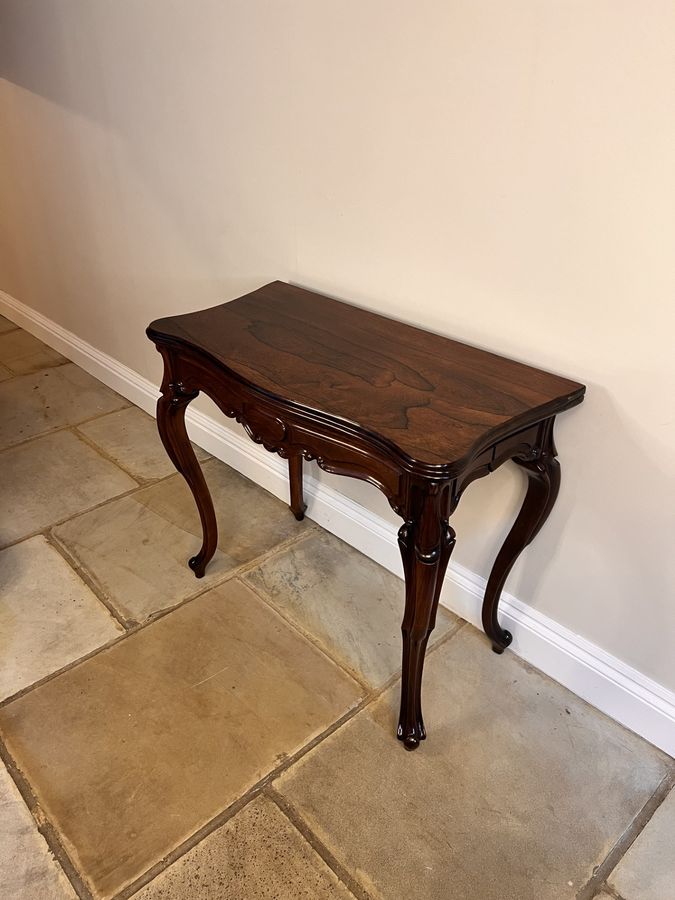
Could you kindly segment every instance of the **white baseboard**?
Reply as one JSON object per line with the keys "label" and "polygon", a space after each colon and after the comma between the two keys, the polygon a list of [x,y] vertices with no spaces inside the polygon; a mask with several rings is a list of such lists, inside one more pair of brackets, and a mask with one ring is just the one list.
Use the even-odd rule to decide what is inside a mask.
{"label": "white baseboard", "polygon": [[[512,651],[603,712],[675,757],[675,694],[632,667],[504,591],[500,605],[503,623],[514,635]],[[153,416],[158,392],[156,386],[141,375],[0,290],[0,312]],[[305,492],[309,517],[395,574],[402,575],[395,526],[312,477],[305,476]],[[288,498],[287,463],[197,409],[188,409],[187,417],[190,434],[196,443],[286,502]],[[440,602],[461,617],[480,627],[480,608],[486,580],[453,561],[446,577]]]}

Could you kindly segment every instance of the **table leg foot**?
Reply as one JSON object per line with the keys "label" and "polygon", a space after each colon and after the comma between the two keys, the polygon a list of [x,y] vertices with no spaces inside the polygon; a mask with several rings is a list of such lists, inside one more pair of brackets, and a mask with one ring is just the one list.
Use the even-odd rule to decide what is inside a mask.
{"label": "table leg foot", "polygon": [[203,578],[205,574],[206,564],[207,564],[202,557],[200,560],[201,553],[196,556],[192,557],[188,560],[188,566],[194,573],[197,578]]}
{"label": "table leg foot", "polygon": [[447,505],[447,493],[435,484],[422,501],[418,517],[405,523],[399,531],[399,545],[403,561],[406,589],[405,613],[402,625],[403,655],[400,713],[397,734],[407,750],[415,750],[426,737],[421,705],[421,686],[426,647],[434,626],[442,582],[455,541],[455,533],[448,523],[444,510]]}
{"label": "table leg foot", "polygon": [[497,636],[497,640],[492,642],[492,649],[496,654],[501,655],[504,651],[512,642],[513,638],[511,633],[507,630],[500,628]]}
{"label": "table leg foot", "polygon": [[548,518],[558,495],[560,483],[560,466],[555,456],[556,452],[552,435],[553,420],[551,420],[539,455],[535,459],[513,460],[528,474],[528,487],[523,505],[497,557],[489,577],[482,608],[482,620],[485,633],[490,638],[494,652],[500,654],[512,643],[512,635],[500,626],[498,619],[498,607],[503,587],[512,568],[522,551],[534,538]]}
{"label": "table leg foot", "polygon": [[413,751],[419,746],[420,742],[426,739],[426,733],[423,722],[420,721],[413,726],[413,730],[407,734],[404,734],[403,729],[400,723],[397,730],[397,738],[402,742],[405,749],[409,751]]}

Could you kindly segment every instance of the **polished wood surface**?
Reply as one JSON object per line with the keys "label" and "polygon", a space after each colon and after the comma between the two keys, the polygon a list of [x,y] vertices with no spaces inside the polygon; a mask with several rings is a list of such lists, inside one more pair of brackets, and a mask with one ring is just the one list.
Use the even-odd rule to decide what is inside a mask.
{"label": "polished wood surface", "polygon": [[446,466],[464,460],[502,433],[519,428],[580,402],[585,387],[575,382],[279,281],[236,300],[209,309],[153,322],[149,332],[172,337],[209,355],[246,381],[273,396],[354,424],[386,441],[412,461]]}
{"label": "polished wood surface", "polygon": [[186,433],[184,418],[187,405],[202,391],[212,398],[224,414],[239,421],[253,440],[289,460],[290,508],[297,519],[303,518],[302,460],[314,460],[326,471],[366,480],[381,489],[403,522],[398,534],[405,578],[405,605],[402,624],[403,660],[398,736],[408,750],[415,749],[426,736],[422,713],[421,690],[425,651],[434,625],[443,579],[457,535],[448,522],[467,486],[512,459],[527,475],[528,487],[523,506],[494,563],[483,602],[483,627],[498,654],[510,644],[513,636],[499,624],[498,605],[505,581],[521,552],[534,538],[553,508],[561,480],[553,434],[555,415],[583,401],[584,385],[277,281],[239,299],[207,310],[158,320],[147,331],[164,359],[164,376],[157,411],[158,428],[166,450],[192,490],[203,527],[203,545],[188,564],[200,578],[217,546],[217,526],[211,496]]}

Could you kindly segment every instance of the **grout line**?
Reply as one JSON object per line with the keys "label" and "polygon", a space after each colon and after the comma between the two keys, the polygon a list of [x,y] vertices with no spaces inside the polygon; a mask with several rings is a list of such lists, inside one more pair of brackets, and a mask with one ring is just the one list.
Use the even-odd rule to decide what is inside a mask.
{"label": "grout line", "polygon": [[[372,691],[298,750],[286,758],[247,791],[150,868],[137,879],[117,894],[111,900],[126,900],[151,881],[158,875],[230,819],[275,780],[291,768],[301,759],[346,725],[359,714],[379,700],[381,696],[400,680],[400,671],[392,675],[380,688]],[[443,636],[428,652],[431,653],[454,636],[467,624],[460,620],[458,627],[449,634]],[[400,746],[398,752],[407,752]]]}
{"label": "grout line", "polygon": [[140,487],[146,487],[148,483],[143,480],[138,478],[121,465],[115,460],[101,447],[91,441],[75,426],[70,426],[68,430],[79,442],[93,451],[98,456],[120,470],[125,474]]}
{"label": "grout line", "polygon": [[[298,622],[294,620],[282,606],[276,604],[272,596],[252,582],[246,575],[256,567],[251,566],[243,573],[239,573],[239,580],[254,593],[302,637],[314,646],[326,657],[361,686],[368,694],[381,689],[372,685],[363,674],[352,668],[343,660],[333,655],[331,648],[324,644],[311,632]],[[428,655],[452,637],[467,623],[457,616],[457,621],[451,623],[447,632],[439,636],[428,647],[426,653]],[[400,677],[401,669],[400,665],[384,684],[388,685],[392,677]],[[261,563],[267,561],[262,559]]]}
{"label": "grout line", "polygon": [[[398,670],[378,689],[369,691],[358,703],[281,763],[211,820],[115,896],[115,900],[125,900],[154,878],[236,814],[263,790],[304,756],[345,725],[358,714],[373,704],[401,678]],[[0,737],[0,754],[33,816],[54,855],[58,859],[81,900],[93,900],[92,895],[62,845],[58,831],[49,821],[41,809],[28,780],[16,765]],[[178,607],[174,606],[124,633],[79,659],[1,702],[0,708],[74,667],[163,618]],[[269,558],[295,544],[305,540],[315,531],[312,527],[258,557],[258,561]],[[461,620],[428,649],[427,655],[435,651],[458,633],[467,624]],[[181,602],[179,606],[192,601],[214,587],[209,585],[196,595]],[[240,570],[233,570],[221,584],[237,577]],[[239,568],[244,569],[252,568],[255,559]],[[358,899],[368,897],[362,890],[354,896]],[[326,862],[330,852],[325,848],[326,857],[320,853]],[[344,881],[341,872],[335,872],[337,876]],[[330,867],[335,871],[336,860]]]}
{"label": "grout line", "polygon": [[253,559],[227,570],[208,584],[201,583],[201,579],[195,579],[199,586],[196,591],[172,605],[151,613],[145,622],[139,623],[133,620],[129,620],[129,628],[137,630],[192,601],[201,596],[208,591],[220,587],[237,578],[243,573],[286,551],[290,547],[305,540],[311,532],[306,530],[291,536]]}
{"label": "grout line", "polygon": [[63,559],[75,573],[85,584],[104,607],[113,620],[122,627],[123,631],[128,631],[129,623],[121,616],[92,576],[63,543],[52,533],[50,528],[42,533],[48,543]]}
{"label": "grout line", "polygon": [[[379,688],[370,692],[349,710],[273,769],[251,788],[115,896],[113,900],[126,900],[231,818],[303,757],[343,727],[357,715],[372,705],[400,679],[400,672],[396,672]],[[27,778],[14,761],[0,735],[0,756],[34,818],[39,832],[43,835],[51,851],[64,870],[80,900],[93,900],[92,894],[64,848],[57,829],[45,815]],[[173,607],[107,643],[0,703],[1,708],[52,679],[143,629],[173,611]],[[341,867],[327,849],[323,847],[322,858],[359,900],[369,896],[361,889],[355,894],[347,872],[345,881]],[[460,620],[456,627],[429,648],[427,656],[455,636],[467,624]],[[320,842],[313,837],[312,846],[316,849]],[[278,796],[276,790],[270,787],[274,800]],[[290,820],[298,827],[299,816]],[[296,542],[310,534],[308,529]],[[309,830],[299,829],[306,838]],[[267,556],[273,555],[279,548],[275,548]],[[205,588],[202,594],[211,588]]]}
{"label": "grout line", "polygon": [[303,528],[299,528],[297,532],[252,559],[242,563],[233,570],[233,574],[238,577],[242,577],[260,565],[282,554],[289,548],[302,543],[310,537],[318,532],[319,527],[308,521],[307,525]]}
{"label": "grout line", "polygon": [[[96,419],[91,419],[69,426],[70,430],[85,444],[106,460],[118,467],[142,487],[149,487],[167,478],[179,474],[172,464],[172,469],[167,475],[149,478],[135,473],[123,462],[110,453],[86,434],[80,430],[80,426],[88,424]],[[135,409],[147,416],[145,412],[133,404],[124,409],[113,411],[97,418],[101,418],[131,409]],[[205,459],[197,461],[201,467],[214,458],[209,454]],[[200,452],[207,453],[201,447],[191,442]]]}
{"label": "grout line", "polygon": [[0,700],[0,710],[30,693],[34,690],[41,687],[79,665],[109,649],[145,626],[145,625],[133,630],[125,631],[80,657],[67,663],[60,668],[52,672],[33,683],[22,688],[14,693]]}
{"label": "grout line", "polygon": [[[110,649],[118,643],[131,637],[173,612],[181,606],[196,599],[217,585],[206,585],[197,593],[173,606],[159,611],[143,622],[130,624],[126,630],[88,653],[66,664],[60,668],[9,696],[0,700],[0,709],[1,709],[36,689],[96,656]],[[222,584],[229,580],[229,572],[228,576]]]}
{"label": "grout line", "polygon": [[[52,530],[94,510],[128,497],[175,477],[182,478],[179,472],[173,471],[166,475],[156,479],[148,480],[139,479],[101,449],[92,443],[73,426],[73,431],[80,440],[123,471],[136,481],[138,486],[127,493],[110,498],[97,506],[76,514],[61,522],[48,526],[45,535],[77,573],[88,585],[108,611],[127,631],[141,624],[133,619],[127,619],[116,607],[114,602],[87,567]],[[207,588],[202,588],[168,608],[167,612],[175,608],[183,602],[201,595]],[[209,586],[214,587],[231,576],[232,570],[225,572],[222,580],[210,581]],[[148,619],[155,618],[152,613]]]}
{"label": "grout line", "polygon": [[[135,482],[135,486],[124,492],[114,495],[70,515],[65,518],[48,523],[16,539],[0,545],[0,550],[7,549],[33,537],[45,533],[47,529],[54,529],[80,516],[98,509],[111,502],[125,498],[145,489],[177,477],[182,478],[180,472],[174,471],[160,478],[147,480],[135,476],[116,460],[78,431],[79,426],[127,408],[140,408],[129,402],[126,406],[91,417],[75,424],[68,424],[26,439],[25,441],[0,449],[0,454],[37,441],[53,434],[69,431],[86,446],[93,450],[101,457],[114,465]],[[199,464],[202,468],[216,458],[210,454]],[[307,518],[307,531],[309,532],[320,527]],[[253,567],[258,557],[244,564]],[[227,467],[236,472],[232,467]]]}
{"label": "grout line", "polygon": [[[83,432],[79,430],[79,425],[88,424],[84,422],[70,427],[71,432],[83,443],[103,458],[120,469],[141,486],[144,487],[154,484],[158,479],[148,479],[135,474],[121,462],[115,458],[102,447],[96,443]],[[169,474],[176,474],[175,471]]]}
{"label": "grout line", "polygon": [[18,371],[12,367],[13,363],[19,363],[36,354],[29,353],[24,356],[17,357],[11,360],[2,363],[3,367],[7,369],[11,372],[12,376],[16,378],[24,376],[29,376],[50,369],[58,369],[73,362],[65,356],[61,361],[55,361],[50,364],[43,365],[28,371]]}
{"label": "grout line", "polygon": [[[179,472],[175,471],[167,475],[153,481],[141,484],[137,482],[135,486],[126,491],[107,498],[91,506],[80,510],[62,519],[51,522],[36,529],[16,539],[0,545],[0,550],[6,549],[45,532],[46,529],[54,529],[86,514],[99,509],[108,504],[118,500],[124,499],[149,488],[167,481],[172,478],[182,478]],[[67,426],[70,428],[75,426]]]}
{"label": "grout line", "polygon": [[[223,578],[206,586],[178,603],[153,615],[141,624],[123,618],[108,599],[87,570],[53,533],[52,529],[92,511],[134,494],[152,485],[180,476],[175,471],[161,478],[150,480],[140,479],[79,430],[78,426],[134,406],[127,404],[116,409],[33,436],[4,449],[10,450],[62,431],[69,431],[84,444],[129,476],[136,484],[132,489],[104,500],[7,545],[9,547],[41,534],[92,591],[113,618],[125,631],[98,648],[0,702],[1,708],[132,635],[207,592],[234,579],[242,581],[249,573],[269,559],[286,552],[290,547],[303,542],[318,531],[318,526],[308,522],[308,527],[267,551],[226,573]],[[118,895],[119,900],[132,894],[239,811],[264,790],[314,848],[322,847],[320,854],[337,876],[358,899],[369,897],[310,831],[294,810],[289,814],[290,807],[270,783],[371,704],[400,679],[399,669],[381,686],[374,690],[352,671],[330,656],[314,637],[291,621],[246,579],[245,583],[269,607],[348,675],[359,683],[366,693],[360,702],[270,772],[255,785]],[[54,855],[61,865],[81,900],[91,900],[92,894],[72,862],[62,843],[58,832],[45,815],[27,778],[17,765],[0,736],[0,755]],[[464,624],[460,621],[429,648],[429,654],[455,635]]]}
{"label": "grout line", "polygon": [[128,620],[129,631],[134,632],[139,630],[198,598],[210,590],[221,587],[233,580],[237,579],[241,573],[249,570],[284,552],[290,547],[302,542],[308,537],[309,532],[304,531],[299,534],[293,535],[253,559],[231,569],[226,570],[222,575],[205,584],[199,579],[195,579],[199,586],[195,592],[181,599],[174,604],[151,613],[145,621],[140,623],[133,620]]}
{"label": "grout line", "polygon": [[[84,425],[118,412],[131,408],[139,408],[121,398],[126,404],[115,409],[100,413],[81,420],[76,423],[72,422],[57,426],[52,427],[38,434],[32,435],[21,440],[0,448],[0,454],[16,449],[35,442],[43,438],[78,428],[80,425]],[[15,378],[24,376],[14,376]],[[1,385],[6,382],[0,382]],[[8,381],[13,379],[5,379]]]}
{"label": "grout line", "polygon": [[[213,583],[204,584],[194,593],[171,606],[157,611],[144,621],[139,623],[124,619],[110,609],[105,601],[102,601],[113,617],[123,625],[125,631],[84,655],[68,663],[37,681],[0,700],[0,709],[83,663],[103,652],[108,650],[121,641],[126,639],[143,630],[183,606],[197,599],[210,590],[224,585],[230,581],[236,579],[241,569],[245,568],[257,561],[263,561],[286,549],[295,543],[305,539],[311,531],[307,530],[296,536],[290,538],[265,553],[241,566],[225,573],[223,579]],[[80,569],[72,564],[66,555],[62,554],[65,560],[73,567],[77,574],[81,577]],[[53,546],[61,552],[61,547],[56,542]],[[44,532],[37,532],[44,536]]]}
{"label": "grout line", "polygon": [[259,566],[271,559],[281,554],[294,545],[302,543],[310,537],[317,534],[321,530],[319,526],[307,519],[307,525],[295,534],[276,545],[269,550],[262,553],[258,556],[238,566],[235,571],[237,576],[242,578]]}
{"label": "grout line", "polygon": [[[374,689],[362,677],[331,656],[315,637],[291,620],[255,586],[245,576],[269,560],[321,531],[320,526],[308,521],[307,526],[296,534],[274,546],[269,550],[224,573],[222,578],[213,581],[172,605],[153,613],[142,623],[127,619],[117,610],[112,601],[102,589],[87,568],[54,533],[54,529],[87,513],[135,494],[145,489],[173,478],[181,478],[180,473],[174,472],[146,484],[139,484],[128,491],[106,499],[98,504],[23,537],[1,548],[6,549],[41,534],[70,566],[92,591],[108,612],[124,629],[123,633],[12,695],[0,701],[0,708],[76,666],[111,647],[119,641],[139,631],[173,611],[203,595],[207,591],[225,584],[231,580],[238,578],[299,633],[310,642],[369,693]],[[431,652],[455,634],[463,625],[461,618],[456,626],[429,646],[427,653]],[[75,429],[77,426],[65,426],[63,430]]]}
{"label": "grout line", "polygon": [[[283,552],[290,547],[307,539],[313,531],[309,529],[296,536],[290,538],[253,560],[236,569],[227,572],[223,579],[217,583],[205,585],[195,593],[173,605],[155,612],[143,622],[139,623],[128,621],[117,617],[103,600],[107,610],[124,627],[124,631],[83,656],[69,662],[35,682],[0,700],[1,709],[77,666],[110,649],[118,643],[145,629],[183,606],[197,599],[212,589],[223,586],[232,580],[238,579],[248,587],[249,583],[240,579],[241,573]],[[399,667],[378,689],[363,683],[337,662],[322,647],[313,640],[310,641],[332,662],[336,664],[366,690],[366,695],[375,699],[400,679],[401,671]],[[471,624],[459,618],[457,624],[429,646],[426,653],[426,658],[455,636],[466,626]],[[49,540],[50,544],[61,553],[65,561],[71,565],[78,576],[82,577],[81,570],[71,562],[58,543],[51,544],[52,536],[39,532]],[[272,604],[267,604],[276,613],[280,615]],[[266,599],[255,591],[254,591],[264,603]],[[304,632],[295,628],[304,637]]]}
{"label": "grout line", "polygon": [[675,785],[675,772],[671,769],[664,777],[653,793],[633,819],[616,842],[603,861],[596,869],[586,885],[578,892],[576,900],[591,900],[630,848]]}
{"label": "grout line", "polygon": [[[235,814],[260,792],[260,785],[289,767],[298,759],[360,710],[366,704],[363,701],[334,722],[323,732],[269,773],[264,779],[235,801],[225,810],[149,870],[142,879],[123,891],[120,897],[127,897],[182,855]],[[80,900],[93,900],[92,894],[70,858],[61,841],[58,830],[49,820],[43,811],[28,779],[16,764],[0,734],[0,756],[30,811],[38,829],[47,842],[49,848],[65,872]],[[177,607],[173,607],[125,632],[98,648],[0,702],[1,708],[74,667],[95,656],[150,625],[171,612]],[[290,546],[307,538],[315,530],[311,526],[261,556],[257,560],[271,557]],[[197,594],[179,604],[184,605],[216,586],[209,585]],[[223,583],[235,578],[239,570],[229,572]],[[249,567],[252,563],[246,563],[242,568]]]}
{"label": "grout line", "polygon": [[94,900],[91,892],[72,861],[61,840],[57,830],[45,814],[28,780],[16,763],[0,736],[0,757],[33,818],[38,831],[44,838],[50,851],[70,882],[80,900]]}
{"label": "grout line", "polygon": [[298,812],[287,799],[272,786],[268,784],[261,793],[272,801],[319,856],[357,900],[372,900],[370,895],[338,860],[323,841],[317,837]]}
{"label": "grout line", "polygon": [[125,900],[135,894],[178,860],[184,856],[207,837],[234,817],[261,793],[260,783],[256,783],[254,786],[172,850],[150,868],[112,897],[112,900]]}
{"label": "grout line", "polygon": [[264,788],[281,775],[312,750],[345,725],[374,701],[384,691],[379,691],[363,699],[330,724],[321,732],[271,770],[236,800],[229,805],[193,834],[112,898],[112,900],[126,900],[199,843],[206,837],[224,824],[262,792]]}
{"label": "grout line", "polygon": [[[112,616],[127,630],[100,647],[0,702],[1,708],[72,668],[101,653],[203,594],[236,578],[241,579],[269,559],[282,554],[292,546],[302,543],[318,531],[318,527],[313,524],[267,551],[227,573],[222,580],[210,584],[171,607],[160,611],[141,624],[127,622],[108,604],[87,572],[51,532],[51,528],[91,511],[83,510],[39,533],[43,535],[98,597]],[[361,711],[374,702],[401,677],[398,670],[376,691],[356,679],[366,691],[366,695],[355,707],[333,723],[318,736],[269,773],[256,785],[147,872],[142,878],[142,884],[147,882],[241,809],[269,783]],[[9,753],[0,740],[0,753],[6,760],[7,766],[35,819],[39,830],[44,836],[82,900],[90,900],[91,894],[75,868],[62,845],[57,831],[45,817],[27,779],[14,763]],[[146,484],[140,484],[128,492],[107,499],[91,509],[96,509],[137,492],[150,485],[181,476],[175,472],[165,477]],[[461,629],[464,624],[461,620],[429,648],[430,653],[449,640]],[[296,628],[302,636],[309,640],[326,656],[343,669],[310,635]],[[143,885],[138,881],[120,893],[119,898],[128,897]],[[279,610],[246,581],[247,585],[280,616]],[[346,673],[353,678],[355,674],[346,669]],[[336,872],[339,878],[344,881],[343,876]],[[361,892],[357,897],[368,896]]]}
{"label": "grout line", "polygon": [[[626,900],[623,896],[611,886],[605,883],[603,883],[599,888],[599,892],[603,892],[616,900]],[[598,897],[599,893],[593,896]]]}
{"label": "grout line", "polygon": [[0,545],[0,550],[7,549],[33,537],[44,533],[45,529],[51,529],[59,527],[64,524],[85,514],[99,509],[107,504],[117,500],[124,499],[143,489],[148,486],[138,484],[128,490],[105,499],[89,507],[79,510],[71,515],[59,520],[45,524],[26,534],[16,539]]}
{"label": "grout line", "polygon": [[[357,898],[368,898],[368,894],[356,883],[302,820],[299,815],[270,784],[300,759],[374,702],[400,679],[399,669],[379,688],[374,690],[351,670],[332,657],[314,637],[285,616],[281,610],[246,578],[249,573],[269,559],[281,554],[296,544],[302,543],[319,529],[311,525],[264,553],[226,573],[222,579],[208,585],[176,604],[151,616],[146,622],[139,624],[125,620],[100,594],[86,570],[51,533],[40,532],[93,591],[109,612],[127,631],[83,657],[2,702],[3,706],[131,635],[205,593],[234,579],[242,581],[268,606],[329,659],[364,688],[367,694],[359,703],[272,771],[218,815],[119,894],[119,900],[128,897],[238,812],[263,791],[270,797],[341,880]],[[64,869],[82,899],[89,900],[91,894],[77,872],[61,843],[57,832],[44,816],[28,782],[0,741],[0,749],[11,762],[8,768],[17,783],[23,786],[22,795],[33,813],[40,831],[44,834],[58,859],[63,859]],[[50,432],[68,430],[99,455],[129,475],[138,485],[129,491],[107,499],[87,510],[83,510],[51,526],[52,528],[153,485],[178,475],[173,472],[163,478],[147,481],[139,479],[80,432],[74,424]],[[458,633],[465,623],[460,620],[428,648],[428,653],[432,653]],[[90,421],[112,414],[108,412],[85,421]],[[46,435],[42,434],[21,443],[31,442]]]}
{"label": "grout line", "polygon": [[[68,431],[76,427],[71,423],[67,423],[59,426],[55,426],[39,433],[28,437],[0,448],[0,454],[2,454],[22,448],[45,438]],[[88,419],[78,424],[84,424],[92,420]]]}
{"label": "grout line", "polygon": [[352,679],[364,690],[369,694],[373,689],[372,685],[366,680],[364,676],[353,669],[342,660],[330,653],[330,648],[321,643],[319,639],[297,622],[288,616],[287,612],[281,607],[277,606],[271,598],[248,579],[241,578],[237,579],[253,593],[291,628]]}
{"label": "grout line", "polygon": [[440,636],[428,646],[425,656],[425,663],[429,654],[433,653],[456,636],[461,631],[467,627],[472,628],[471,623],[457,616],[457,622],[452,624],[446,633]]}
{"label": "grout line", "polygon": [[[73,430],[79,425],[84,425],[110,414],[111,413],[107,412],[83,420],[75,424],[71,423],[55,426],[0,448],[0,454],[15,450],[36,442],[42,439]],[[111,412],[118,412],[129,407],[122,407]]]}
{"label": "grout line", "polygon": [[[289,625],[310,643],[314,646],[369,693],[377,689],[366,679],[364,675],[333,654],[330,647],[324,644],[311,632],[300,623],[291,617],[287,610],[282,606],[277,604],[271,595],[248,578],[249,573],[268,560],[262,559],[244,568],[238,574],[241,581]],[[427,655],[455,635],[466,622],[455,615],[456,622],[450,622],[450,626],[447,632],[437,637],[427,648]],[[403,598],[405,588],[403,580],[401,580],[401,593]],[[400,676],[401,669],[399,665],[394,674]],[[323,530],[319,525],[314,533],[319,533]],[[447,614],[449,619],[451,615],[444,610],[442,614]]]}
{"label": "grout line", "polygon": [[[117,500],[121,500],[174,478],[184,481],[183,476],[176,470],[167,475],[152,481],[140,483],[134,478],[136,482],[135,486],[126,491],[116,494],[88,507],[80,510],[62,519],[44,524],[33,531],[8,542],[0,544],[0,550],[6,549],[38,535],[43,534],[45,530],[57,528],[64,524],[85,514],[99,509],[107,504]],[[308,519],[307,531],[321,527]],[[222,462],[211,456],[201,466],[205,466],[212,461]],[[238,471],[225,463],[220,463],[239,475]],[[253,564],[254,560],[245,563],[245,565]],[[0,454],[6,451],[0,449]],[[68,426],[69,429],[76,426]]]}

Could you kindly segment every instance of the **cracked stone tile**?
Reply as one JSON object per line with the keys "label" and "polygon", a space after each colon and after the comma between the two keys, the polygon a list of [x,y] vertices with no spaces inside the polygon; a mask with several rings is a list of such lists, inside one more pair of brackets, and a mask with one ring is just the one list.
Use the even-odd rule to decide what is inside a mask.
{"label": "cracked stone tile", "polygon": [[207,586],[220,580],[236,567],[271,549],[278,543],[311,526],[297,522],[284,504],[219,461],[211,459],[203,469],[212,494],[219,527],[218,549],[203,578],[198,581],[186,563],[201,547],[201,527],[194,500],[182,476],[176,476],[66,522],[54,530],[54,535],[95,580],[115,607],[127,620],[142,621],[159,610],[171,607]]}
{"label": "cracked stone tile", "polygon": [[38,831],[30,813],[6,769],[0,763],[0,885],[3,897],[13,900],[76,900],[76,895],[64,873],[50,852],[45,840]]}
{"label": "cracked stone tile", "polygon": [[136,487],[136,482],[69,432],[63,431],[3,451],[0,458],[0,545],[6,545],[54,523]]}
{"label": "cracked stone tile", "polygon": [[0,362],[13,373],[18,375],[25,374],[49,367],[59,366],[69,361],[60,354],[29,333],[21,329],[16,329],[0,333]]}
{"label": "cracked stone tile", "polygon": [[[324,531],[320,531],[284,552],[264,562],[246,576],[246,580],[268,597],[281,612],[317,639],[331,656],[374,688],[381,687],[401,666],[401,623],[404,607],[404,588],[403,581],[340,540]],[[460,620],[440,607],[432,642],[459,625]]]}
{"label": "cracked stone tile", "polygon": [[496,657],[483,636],[468,626],[428,656],[423,698],[428,738],[415,753],[406,753],[394,737],[399,699],[398,683],[299,761],[275,783],[313,831],[372,896],[394,900],[419,896],[429,900],[525,900],[572,900],[662,780],[670,765],[666,756],[587,705],[553,681],[520,663],[512,654]]}
{"label": "cracked stone tile", "polygon": [[59,832],[67,852],[97,897],[109,898],[139,876],[254,785],[260,779],[353,707],[362,695],[358,685],[241,583],[233,581],[206,593],[0,708],[0,730],[10,753],[29,780],[42,808]]}
{"label": "cracked stone tile", "polygon": [[654,814],[607,880],[608,884],[618,891],[625,900],[665,900],[670,897],[675,897],[675,790],[672,790]]}
{"label": "cracked stone tile", "polygon": [[67,563],[41,534],[0,552],[0,632],[1,638],[0,699],[7,697],[81,657],[122,633],[122,629]]}
{"label": "cracked stone tile", "polygon": [[0,421],[0,448],[7,447],[65,426],[79,423],[86,419],[116,410],[126,405],[125,400],[75,365],[67,364],[57,368],[47,369],[35,373],[13,378],[0,384],[0,407],[4,411]]}
{"label": "cracked stone tile", "polygon": [[278,900],[353,900],[353,896],[305,839],[272,801],[260,796],[216,831],[208,836],[134,896],[138,900],[221,900],[253,900],[267,898]]}
{"label": "cracked stone tile", "polygon": [[[176,471],[160,440],[155,420],[137,407],[131,407],[110,414],[79,426],[78,430],[127,470],[136,480],[149,481],[160,479],[172,474]],[[193,444],[198,460],[202,462],[209,458],[209,454]]]}

